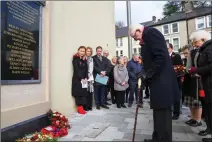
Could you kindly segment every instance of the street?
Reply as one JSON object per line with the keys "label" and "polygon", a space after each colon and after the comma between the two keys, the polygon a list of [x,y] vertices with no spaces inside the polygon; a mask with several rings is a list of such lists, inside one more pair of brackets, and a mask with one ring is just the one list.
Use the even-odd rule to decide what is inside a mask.
{"label": "street", "polygon": [[[60,139],[59,141],[132,141],[134,122],[136,105],[134,104],[132,108],[123,108],[119,109],[115,107],[117,106],[113,104],[109,110],[102,109],[100,110],[93,109],[93,111],[89,112],[85,115],[80,115],[76,113],[68,117],[70,122],[71,128],[68,135]],[[187,126],[184,122],[189,119],[188,116],[189,112],[188,108],[182,107],[182,113],[183,113],[178,121],[173,121],[173,141],[201,141],[202,137],[198,136],[198,131],[205,129],[205,124],[203,121],[203,126],[194,128]],[[145,100],[144,104],[144,108],[139,108],[138,119],[137,129],[136,130],[135,141],[142,141],[147,138],[151,138],[153,127],[152,112],[149,108],[148,100]]]}

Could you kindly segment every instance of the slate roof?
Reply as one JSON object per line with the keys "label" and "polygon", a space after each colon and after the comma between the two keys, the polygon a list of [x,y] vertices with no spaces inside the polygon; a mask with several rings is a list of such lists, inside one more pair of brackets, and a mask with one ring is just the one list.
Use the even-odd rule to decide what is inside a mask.
{"label": "slate roof", "polygon": [[[116,31],[116,38],[124,37],[128,36],[128,26],[120,28],[117,30]],[[141,23],[140,22],[141,25],[150,26],[153,24],[153,21],[149,21]]]}
{"label": "slate roof", "polygon": [[[157,22],[155,24],[153,21],[149,21],[141,23],[140,24],[147,26],[157,26],[170,23],[184,20],[192,19],[198,17],[204,16],[207,15],[212,14],[212,7],[206,7],[202,8],[194,8],[191,12],[187,13],[183,12],[178,12]],[[116,31],[116,38],[125,37],[129,36],[128,35],[128,26],[126,27],[121,28],[117,30]]]}
{"label": "slate roof", "polygon": [[194,8],[191,12],[187,13],[183,12],[185,11],[179,12],[178,12],[168,17],[163,19],[152,25],[150,26],[156,26],[170,23],[184,20],[192,19],[198,17],[204,16],[207,15],[212,14],[212,7],[204,7],[202,8]]}

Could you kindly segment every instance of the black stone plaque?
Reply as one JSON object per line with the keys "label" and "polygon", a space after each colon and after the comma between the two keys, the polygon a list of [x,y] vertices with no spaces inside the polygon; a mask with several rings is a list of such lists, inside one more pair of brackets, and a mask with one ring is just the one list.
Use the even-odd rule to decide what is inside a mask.
{"label": "black stone plaque", "polygon": [[41,62],[40,55],[40,33],[41,5],[31,1],[1,1],[1,84],[12,84],[35,83],[41,83],[40,77],[41,79],[40,66]]}

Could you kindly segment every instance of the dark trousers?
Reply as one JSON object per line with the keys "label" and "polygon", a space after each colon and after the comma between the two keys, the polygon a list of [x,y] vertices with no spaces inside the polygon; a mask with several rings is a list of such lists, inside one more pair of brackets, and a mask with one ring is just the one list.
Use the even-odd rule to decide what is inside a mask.
{"label": "dark trousers", "polygon": [[109,90],[110,90],[108,85],[107,84],[105,91],[105,102],[107,102],[107,98],[108,100],[107,96],[109,92]]}
{"label": "dark trousers", "polygon": [[154,126],[154,130],[152,135],[152,139],[158,142],[172,142],[172,115],[171,108],[166,108],[164,109],[153,109],[153,116]]}
{"label": "dark trousers", "polygon": [[87,97],[85,96],[75,96],[75,102],[77,106],[86,106],[87,101]]}
{"label": "dark trousers", "polygon": [[123,105],[125,101],[125,91],[116,91],[117,93],[117,97],[116,101],[117,107],[119,105]]}
{"label": "dark trousers", "polygon": [[182,90],[180,86],[181,86],[181,82],[180,78],[177,79],[179,88],[180,95],[178,96],[180,96],[179,100],[181,101],[177,102],[174,102],[173,114],[174,116],[178,116],[179,118],[181,107],[181,103],[182,91],[180,90]]}
{"label": "dark trousers", "polygon": [[129,100],[129,104],[132,104],[134,100],[134,93],[135,95],[135,99],[137,103],[138,99],[138,84],[134,85],[130,85],[130,93]]}
{"label": "dark trousers", "polygon": [[204,111],[204,115],[206,123],[207,129],[208,130],[211,132],[211,136],[212,134],[212,102],[207,103],[203,101],[201,101],[202,103],[202,108]]}
{"label": "dark trousers", "polygon": [[106,86],[100,85],[95,85],[94,88],[94,94],[95,102],[96,106],[105,105],[105,90],[107,89]]}
{"label": "dark trousers", "polygon": [[128,103],[128,99],[129,89],[130,91],[129,86],[126,90],[126,95],[125,100],[126,98],[126,103]]}
{"label": "dark trousers", "polygon": [[150,96],[149,90],[149,86],[147,85],[145,85],[145,96],[148,97]]}
{"label": "dark trousers", "polygon": [[116,90],[115,92],[114,88],[112,88],[110,89],[111,95],[111,99],[114,104],[116,101]]}
{"label": "dark trousers", "polygon": [[87,98],[87,100],[86,107],[90,109],[91,107],[92,109],[93,99],[93,91],[91,94],[89,91]]}

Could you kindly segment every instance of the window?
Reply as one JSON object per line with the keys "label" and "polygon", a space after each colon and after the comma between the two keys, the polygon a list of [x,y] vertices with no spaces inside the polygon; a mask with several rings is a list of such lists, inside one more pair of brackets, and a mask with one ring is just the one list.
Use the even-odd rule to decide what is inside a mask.
{"label": "window", "polygon": [[200,18],[196,18],[196,27],[197,31],[198,29],[202,29],[205,28],[205,18],[203,17],[198,17]]}
{"label": "window", "polygon": [[116,56],[118,56],[118,51],[116,51]]}
{"label": "window", "polygon": [[170,43],[170,39],[165,39],[166,43]]}
{"label": "window", "polygon": [[120,50],[120,56],[123,56],[123,50]]}
{"label": "window", "polygon": [[173,43],[173,47],[174,51],[178,51],[179,47],[180,49],[179,38],[174,38],[172,39]]}
{"label": "window", "polygon": [[137,52],[136,48],[133,49],[134,53],[138,53]]}
{"label": "window", "polygon": [[123,42],[121,37],[120,40],[120,46],[123,46]]}
{"label": "window", "polygon": [[169,25],[167,24],[168,25],[163,25],[162,30],[163,28],[163,34],[165,35],[169,34]]}
{"label": "window", "polygon": [[171,24],[172,29],[172,33],[178,33],[179,31],[179,26],[178,28],[179,24],[178,23],[175,23]]}
{"label": "window", "polygon": [[140,55],[141,53],[141,48],[142,47],[138,48],[139,52]]}
{"label": "window", "polygon": [[116,45],[118,48],[118,39],[116,39]]}
{"label": "window", "polygon": [[211,27],[212,25],[211,17],[212,17],[210,14],[208,17],[207,15],[207,27]]}

